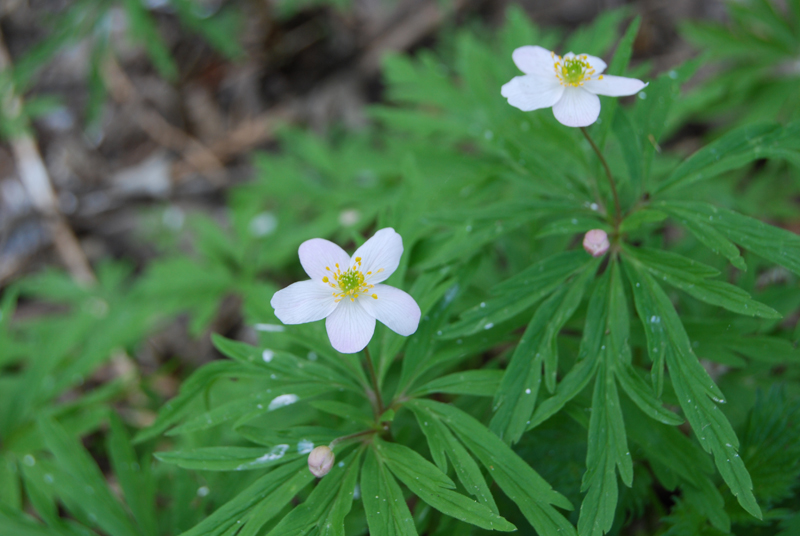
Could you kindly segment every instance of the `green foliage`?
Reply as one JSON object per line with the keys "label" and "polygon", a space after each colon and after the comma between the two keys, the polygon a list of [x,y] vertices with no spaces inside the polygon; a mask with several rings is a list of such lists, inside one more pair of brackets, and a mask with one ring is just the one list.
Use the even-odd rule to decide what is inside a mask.
{"label": "green foliage", "polygon": [[[121,262],[98,267],[99,284],[85,289],[52,272],[28,279],[2,297],[0,324],[0,522],[21,534],[151,533],[192,535],[387,534],[467,534],[493,530],[556,536],[620,534],[632,518],[662,517],[661,535],[792,532],[798,519],[798,386],[795,312],[800,304],[800,237],[751,217],[736,194],[736,180],[768,181],[798,164],[798,122],[738,123],[689,156],[669,151],[669,136],[687,121],[682,86],[704,63],[695,60],[659,76],[632,103],[603,101],[602,121],[589,129],[609,163],[623,211],[617,217],[605,173],[582,134],[559,124],[546,109],[525,115],[499,98],[499,87],[516,74],[510,51],[526,43],[554,47],[561,37],[536,28],[515,8],[497,38],[483,38],[470,29],[457,32],[450,50],[386,59],[387,103],[370,109],[376,125],[326,139],[290,127],[280,131],[281,152],[257,155],[258,179],[231,189],[226,225],[201,216],[188,219],[194,252],[166,254],[135,278]],[[321,235],[354,250],[373,229],[390,226],[402,234],[405,254],[390,283],[409,292],[421,307],[418,331],[406,339],[379,325],[368,347],[377,374],[366,373],[361,356],[333,352],[321,323],[282,326],[268,303],[275,290],[304,277],[295,256],[300,242]],[[77,388],[109,359],[135,348],[166,321],[188,312],[192,334],[205,334],[224,297],[241,297],[243,323],[254,328],[249,344],[213,334],[213,344],[223,357],[194,371],[135,440],[107,404],[129,388],[124,382],[82,392]],[[626,10],[605,15],[567,40],[565,47],[612,57],[609,71],[626,75],[639,20],[617,39]],[[121,494],[115,496],[78,438],[107,431],[106,451]],[[10,320],[19,291],[24,297],[58,303],[70,312],[32,320]],[[337,458],[329,473],[316,482],[305,464],[311,448],[329,444]],[[602,259],[589,256],[577,244],[588,229],[605,229],[612,246]],[[752,10],[760,24],[777,24],[762,0],[731,8],[737,14]],[[777,54],[790,40],[777,30],[766,47]],[[185,14],[212,44],[223,35]],[[786,387],[755,396],[779,377]],[[58,401],[66,393],[81,393],[75,402]],[[781,220],[767,205],[760,216]],[[778,264],[781,277],[764,282]],[[169,507],[157,507],[162,489]],[[748,32],[748,18],[735,19]]]}

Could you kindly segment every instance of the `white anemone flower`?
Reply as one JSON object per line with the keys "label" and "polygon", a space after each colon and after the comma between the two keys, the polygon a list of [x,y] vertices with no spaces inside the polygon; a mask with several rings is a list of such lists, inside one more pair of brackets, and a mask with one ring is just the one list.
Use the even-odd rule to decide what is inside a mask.
{"label": "white anemone flower", "polygon": [[279,320],[285,324],[299,324],[325,319],[327,332],[332,345],[338,352],[355,353],[364,349],[372,338],[377,320],[402,336],[409,336],[417,330],[421,314],[419,306],[408,293],[383,283],[398,267],[403,248],[401,236],[390,227],[378,231],[350,256],[339,246],[325,239],[315,238],[301,244],[298,251],[301,264],[311,279],[295,283],[275,293],[271,303]]}
{"label": "white anemone flower", "polygon": [[516,77],[501,87],[501,93],[511,105],[524,111],[531,111],[542,108],[552,107],[555,118],[562,124],[572,127],[584,127],[596,122],[601,107],[598,95],[616,97],[633,95],[648,85],[637,79],[602,74],[608,65],[598,57],[585,54],[576,55],[570,52],[562,57],[539,46],[523,46],[513,51],[512,58],[516,65],[525,75]]}

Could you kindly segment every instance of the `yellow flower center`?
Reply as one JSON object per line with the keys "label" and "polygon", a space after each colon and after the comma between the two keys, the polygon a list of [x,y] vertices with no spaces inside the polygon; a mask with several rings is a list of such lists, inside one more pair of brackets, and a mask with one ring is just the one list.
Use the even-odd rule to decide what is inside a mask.
{"label": "yellow flower center", "polygon": [[[361,268],[361,257],[357,257],[354,265],[343,272],[337,262],[333,271],[330,267],[326,267],[327,271],[331,272],[331,277],[326,276],[322,278],[323,283],[327,284],[335,290],[332,295],[336,297],[337,303],[347,296],[352,302],[362,294],[368,294],[374,286],[368,283],[368,281],[374,272],[369,271],[364,273]],[[370,295],[374,300],[379,297],[374,293]],[[374,273],[379,273],[383,271],[382,267]]]}
{"label": "yellow flower center", "polygon": [[[570,58],[563,58],[551,51],[551,55],[555,61],[554,68],[556,76],[559,80],[561,85],[577,87],[583,86],[584,82],[590,80],[592,75],[597,71],[589,64],[587,55],[577,56]],[[603,79],[602,74],[597,79]]]}

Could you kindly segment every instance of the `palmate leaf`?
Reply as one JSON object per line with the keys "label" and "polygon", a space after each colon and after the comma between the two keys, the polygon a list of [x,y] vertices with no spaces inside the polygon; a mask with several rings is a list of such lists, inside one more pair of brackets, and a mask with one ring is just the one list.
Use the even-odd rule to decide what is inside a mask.
{"label": "palmate leaf", "polygon": [[761,512],[752,491],[752,481],[738,453],[739,442],[728,420],[713,401],[723,402],[724,396],[697,360],[679,317],[667,296],[650,275],[634,264],[625,263],[626,272],[631,283],[638,313],[644,327],[648,343],[648,351],[665,354],[672,383],[682,408],[704,450],[712,454],[719,472],[744,509],[761,519]]}
{"label": "palmate leaf", "polygon": [[269,532],[269,536],[287,536],[319,534],[344,536],[344,519],[352,506],[354,493],[364,448],[359,448],[333,466],[330,472],[322,478],[307,499],[299,506],[295,508],[273,529]]}
{"label": "palmate leaf", "polygon": [[418,423],[426,437],[435,463],[443,472],[447,472],[447,457],[451,460],[457,476],[467,492],[474,496],[477,500],[490,508],[493,512],[498,513],[497,506],[478,465],[464,447],[438,418],[427,420],[428,414],[415,406],[408,406],[414,413]]}
{"label": "palmate leaf", "polygon": [[496,296],[463,313],[458,321],[441,330],[443,338],[455,338],[478,333],[514,316],[524,311],[554,291],[574,273],[590,263],[584,252],[572,251],[555,255],[535,264],[518,274],[494,287],[492,291]]}
{"label": "palmate leaf", "polygon": [[53,467],[52,484],[60,500],[72,511],[90,520],[105,532],[121,536],[136,536],[139,532],[120,503],[115,499],[108,486],[102,473],[90,455],[83,448],[78,441],[70,437],[64,429],[54,420],[44,417],[38,420],[38,428],[49,450],[53,453],[58,465]]}
{"label": "palmate leaf", "polygon": [[155,453],[156,458],[165,463],[171,463],[183,468],[207,471],[227,471],[260,470],[293,461],[305,455],[297,451],[288,444],[279,444],[269,449],[254,447],[206,447],[184,450],[177,450]]}
{"label": "palmate leaf", "polygon": [[654,204],[657,208],[671,214],[680,221],[687,219],[702,221],[723,235],[727,239],[740,245],[765,259],[780,265],[800,276],[800,236],[789,231],[766,224],[756,219],[748,217],[727,209],[716,207],[707,203],[683,201],[665,201]]}
{"label": "palmate leaf", "polygon": [[421,396],[433,393],[442,393],[466,395],[494,397],[504,374],[502,370],[468,370],[450,374],[436,379],[418,388],[413,392],[411,396]]}
{"label": "palmate leaf", "polygon": [[386,442],[376,439],[374,446],[377,455],[389,468],[394,475],[409,488],[412,492],[429,505],[447,515],[487,530],[514,531],[515,527],[487,506],[454,491],[455,485],[444,473],[413,450],[400,444]]}
{"label": "palmate leaf", "polygon": [[599,263],[596,258],[584,265],[583,269],[570,284],[561,287],[537,309],[516,349],[506,370],[494,401],[495,414],[490,427],[502,439],[510,443],[518,441],[526,427],[534,408],[544,369],[545,383],[551,391],[555,390],[555,381],[557,370],[557,357],[556,336],[578,307],[588,284],[591,280]]}
{"label": "palmate leaf", "polygon": [[300,459],[270,471],[194,527],[179,536],[219,536],[232,529],[236,529],[244,523],[245,531],[251,521],[260,528],[279,513],[295,496],[299,491],[314,479],[313,475],[308,471],[306,459]]}
{"label": "palmate leaf", "polygon": [[[587,455],[587,470],[583,477],[582,491],[588,491],[581,505],[577,531],[583,536],[601,536],[610,530],[613,523],[618,499],[618,491],[615,467],[619,468],[621,477],[627,486],[632,486],[633,474],[632,460],[627,445],[625,428],[612,367],[602,365],[596,377],[589,428]],[[607,352],[603,357],[607,360],[614,358]]]}
{"label": "palmate leaf", "polygon": [[725,135],[718,140],[702,148],[686,160],[666,179],[655,187],[654,192],[662,192],[670,189],[686,187],[700,180],[706,180],[727,171],[739,168],[752,161],[763,158],[784,158],[796,163],[800,163],[800,122],[795,122],[785,126],[774,124],[758,124],[741,127]]}
{"label": "palmate leaf", "polygon": [[736,286],[720,281],[706,279],[718,275],[716,270],[701,263],[671,252],[645,248],[634,248],[625,246],[624,251],[630,260],[646,270],[655,278],[666,282],[700,300],[710,304],[720,306],[739,314],[769,318],[781,318],[780,314],[773,309],[752,299],[748,293]]}
{"label": "palmate leaf", "polygon": [[417,531],[413,519],[401,490],[399,486],[387,467],[378,457],[373,449],[368,449],[362,470],[360,479],[363,500],[370,536],[417,536]]}
{"label": "palmate leaf", "polygon": [[425,421],[437,419],[444,423],[489,472],[491,476],[508,497],[515,502],[526,518],[541,536],[576,536],[575,528],[553,507],[572,509],[571,505],[565,497],[552,489],[548,483],[493,433],[472,417],[455,407],[430,400],[415,399],[407,403],[425,414]]}

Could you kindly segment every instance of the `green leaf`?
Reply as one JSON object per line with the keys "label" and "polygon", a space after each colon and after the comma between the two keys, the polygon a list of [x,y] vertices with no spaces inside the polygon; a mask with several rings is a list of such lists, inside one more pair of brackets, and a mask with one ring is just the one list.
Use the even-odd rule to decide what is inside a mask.
{"label": "green leaf", "polygon": [[401,490],[394,478],[382,461],[378,459],[373,449],[368,449],[362,470],[360,479],[363,500],[370,536],[417,536],[417,531],[413,519]]}
{"label": "green leaf", "polygon": [[516,503],[526,518],[541,536],[577,536],[575,529],[552,505],[571,510],[571,504],[559,493],[553,490],[549,484],[500,439],[475,419],[462,411],[452,406],[429,400],[416,399],[407,403],[412,404],[442,420],[482,464],[508,497]]}
{"label": "green leaf", "polygon": [[652,223],[656,223],[662,221],[669,216],[665,213],[657,210],[649,209],[640,209],[627,216],[622,222],[619,229],[620,233],[626,233],[640,228],[643,224]]}
{"label": "green leaf", "polygon": [[493,327],[497,324],[514,316],[529,308],[555,290],[576,271],[588,265],[592,259],[580,250],[555,255],[535,264],[522,272],[498,285],[491,290],[499,295],[463,313],[459,321],[443,329],[441,337],[450,339],[474,334]]}
{"label": "green leaf", "polygon": [[123,0],[123,6],[127,15],[131,35],[136,41],[144,46],[148,55],[161,76],[170,81],[176,81],[178,74],[178,69],[160,35],[153,19],[139,0]]}
{"label": "green leaf", "polygon": [[307,460],[303,458],[274,469],[262,477],[191,529],[179,536],[220,536],[230,529],[238,527],[244,516],[259,521],[254,522],[259,528],[279,513],[295,496],[304,487],[314,479],[307,467]]}
{"label": "green leaf", "polygon": [[411,396],[421,396],[433,393],[441,393],[494,397],[503,375],[503,370],[468,370],[450,374],[436,379],[416,389]]}
{"label": "green leaf", "polygon": [[[610,530],[613,523],[618,499],[618,490],[615,467],[619,468],[622,479],[630,487],[632,483],[633,473],[631,457],[627,447],[625,429],[612,370],[604,365],[596,377],[589,428],[586,464],[587,469],[582,482],[582,491],[588,491],[581,505],[578,527],[579,534],[589,536],[601,536]],[[607,361],[610,357],[607,352],[604,357]]]}
{"label": "green leaf", "polygon": [[698,202],[686,202],[672,201],[657,203],[657,207],[674,215],[680,220],[687,215],[691,218],[700,218],[718,231],[728,239],[764,258],[782,266],[796,274],[800,275],[800,236],[789,231],[766,224],[760,221],[723,208],[719,208],[709,204]]}
{"label": "green leaf", "polygon": [[653,276],[679,289],[704,302],[722,307],[733,312],[749,316],[757,316],[765,318],[781,318],[780,314],[773,309],[752,299],[748,293],[736,286],[720,281],[705,279],[718,274],[715,269],[672,252],[643,248],[635,248],[624,246],[624,252],[646,269]]}
{"label": "green leaf", "polygon": [[557,357],[556,336],[566,322],[570,318],[581,301],[587,285],[600,261],[595,259],[568,285],[564,285],[539,307],[529,323],[517,347],[505,372],[494,401],[495,414],[492,419],[490,427],[500,438],[510,443],[517,442],[526,428],[534,409],[542,377],[542,368],[544,367],[545,382],[551,390],[555,390],[555,376],[557,372]]}
{"label": "green leaf", "polygon": [[661,192],[669,189],[686,187],[699,181],[708,179],[730,170],[739,168],[752,161],[764,158],[785,158],[795,162],[800,162],[800,145],[798,141],[800,134],[800,121],[784,126],[777,124],[759,124],[743,126],[725,135],[718,140],[702,148],[686,160],[666,179],[655,188],[655,192]]}
{"label": "green leaf", "polygon": [[259,470],[293,461],[305,454],[292,449],[289,444],[278,444],[268,450],[256,447],[204,447],[192,449],[160,452],[154,453],[157,459],[166,463],[171,463],[183,468],[210,471],[228,471]]}
{"label": "green leaf", "polygon": [[13,510],[20,510],[22,506],[22,500],[19,476],[17,473],[17,464],[13,456],[10,452],[5,452],[0,457],[0,505],[4,505]]}
{"label": "green leaf", "polygon": [[155,421],[151,426],[138,432],[134,440],[134,444],[143,442],[158,436],[189,413],[191,409],[191,405],[197,397],[212,385],[218,379],[246,374],[250,370],[241,364],[233,362],[218,361],[208,364],[196,371],[182,384],[178,395],[167,403],[160,409]]}
{"label": "green leaf", "polygon": [[[608,68],[607,74],[614,75],[625,75],[632,55],[634,42],[641,24],[641,16],[636,16],[631,22],[620,40],[613,57]],[[614,116],[617,111],[618,103],[617,99],[606,99],[603,105],[599,119],[591,128],[593,137],[598,145],[601,149],[605,146],[607,135],[612,125]]]}
{"label": "green leaf", "polygon": [[322,534],[337,534],[344,535],[344,518],[352,507],[353,495],[364,448],[359,448],[341,461],[335,464],[329,473],[320,479],[312,492],[302,504],[296,507],[273,529],[269,532],[269,536],[291,536],[308,533],[316,528]]}
{"label": "green leaf", "polygon": [[75,439],[69,437],[65,430],[54,420],[42,416],[38,421],[38,428],[48,447],[57,461],[60,472],[54,476],[52,484],[61,500],[78,509],[87,517],[94,520],[103,531],[120,536],[135,536],[139,533],[130,520],[125,511],[109,490],[104,477],[92,458]]}
{"label": "green leaf", "polygon": [[536,409],[527,427],[528,431],[537,426],[559,411],[585,388],[593,376],[600,362],[600,352],[605,336],[610,299],[609,285],[611,270],[606,270],[602,276],[598,279],[588,306],[587,315],[577,361],[571,370],[558,385],[555,395],[545,400]]}
{"label": "green leaf", "polygon": [[138,524],[142,533],[147,534],[156,534],[155,485],[150,473],[149,455],[144,463],[140,463],[132,446],[128,435],[123,423],[115,413],[111,412],[109,416],[110,430],[107,442],[107,449],[110,455],[112,467],[125,497],[126,501]]}
{"label": "green leaf", "polygon": [[376,440],[374,444],[377,453],[396,477],[421,499],[444,514],[488,530],[513,531],[517,528],[483,504],[476,502],[452,490],[455,486],[451,480],[435,466],[411,449],[399,444]]}
{"label": "green leaf", "polygon": [[663,407],[662,403],[654,396],[652,387],[647,384],[641,377],[635,368],[628,364],[618,366],[615,370],[615,374],[620,384],[625,392],[630,398],[645,414],[654,419],[665,424],[676,426],[685,422],[682,418],[671,411]]}
{"label": "green leaf", "polygon": [[[710,398],[722,402],[724,396],[697,360],[680,319],[665,293],[649,275],[634,265],[627,264],[627,274],[632,284],[637,309],[648,339],[648,346],[663,349],[673,385],[681,406],[701,445],[706,451],[713,454],[718,470],[743,508],[756,517],[761,518],[761,511],[753,495],[751,479],[737,451],[739,443],[735,433],[727,419]],[[652,325],[658,325],[658,330],[653,329]]]}

